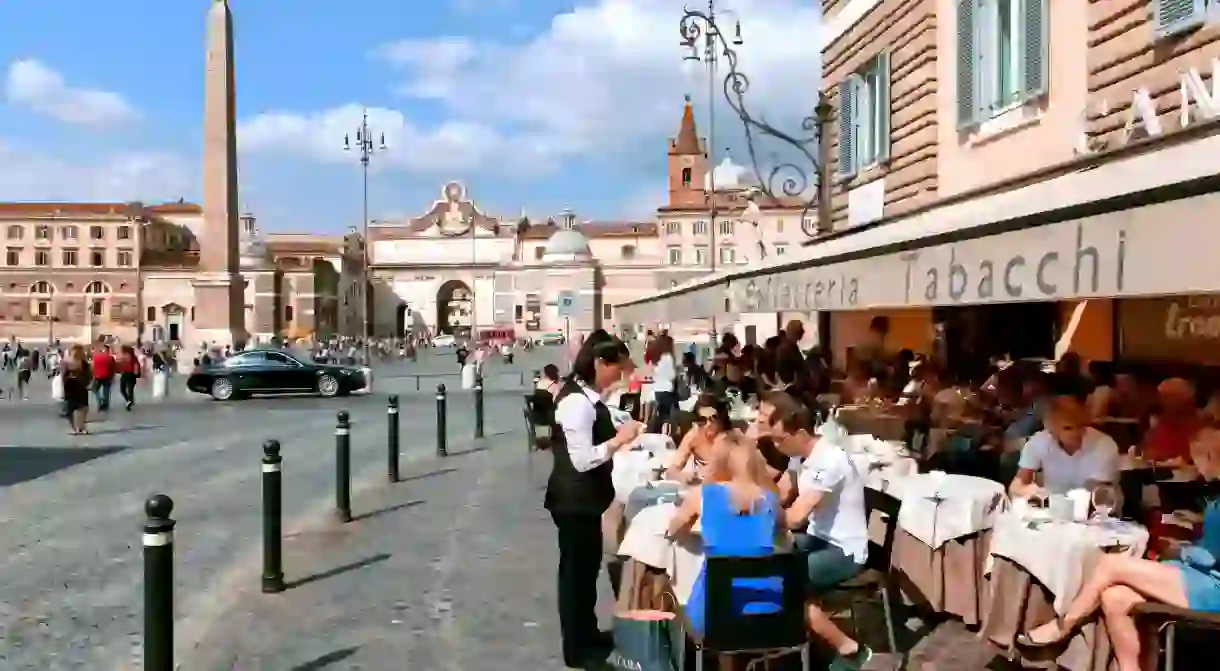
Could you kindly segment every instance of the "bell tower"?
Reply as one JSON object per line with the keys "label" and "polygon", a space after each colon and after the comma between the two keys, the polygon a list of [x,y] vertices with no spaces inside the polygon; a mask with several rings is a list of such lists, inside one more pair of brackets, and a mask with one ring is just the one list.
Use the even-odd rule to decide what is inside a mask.
{"label": "bell tower", "polygon": [[698,137],[690,97],[686,96],[678,134],[670,140],[668,150],[669,208],[699,208],[706,207],[706,183],[708,172],[708,155],[705,142]]}

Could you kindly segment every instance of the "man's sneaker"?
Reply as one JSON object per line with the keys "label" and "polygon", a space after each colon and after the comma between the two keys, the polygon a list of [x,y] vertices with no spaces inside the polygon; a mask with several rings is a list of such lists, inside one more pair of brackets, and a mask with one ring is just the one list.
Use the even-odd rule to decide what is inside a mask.
{"label": "man's sneaker", "polygon": [[849,655],[837,654],[829,667],[829,671],[860,671],[864,666],[872,657],[873,653],[869,647],[861,644],[855,653]]}

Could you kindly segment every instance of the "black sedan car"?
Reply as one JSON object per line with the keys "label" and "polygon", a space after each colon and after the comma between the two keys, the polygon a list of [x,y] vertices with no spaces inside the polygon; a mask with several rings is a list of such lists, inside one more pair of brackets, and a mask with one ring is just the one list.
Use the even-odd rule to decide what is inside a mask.
{"label": "black sedan car", "polygon": [[187,379],[187,388],[193,392],[207,394],[220,401],[245,397],[251,394],[312,393],[327,397],[345,395],[363,388],[368,384],[365,375],[361,368],[312,362],[305,358],[280,349],[257,349],[240,352],[218,363],[197,367]]}

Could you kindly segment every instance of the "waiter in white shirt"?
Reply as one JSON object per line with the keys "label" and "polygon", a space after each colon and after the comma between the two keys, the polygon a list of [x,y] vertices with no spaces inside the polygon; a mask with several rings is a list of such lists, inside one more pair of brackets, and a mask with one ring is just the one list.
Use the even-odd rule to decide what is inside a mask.
{"label": "waiter in white shirt", "polygon": [[603,556],[602,515],[613,501],[615,495],[611,477],[613,454],[633,443],[640,430],[639,423],[629,422],[616,429],[608,408],[602,401],[602,393],[620,379],[630,363],[629,351],[623,342],[599,330],[590,336],[575,357],[571,373],[558,393],[555,417],[558,428],[552,448],[553,468],[548,480],[545,503],[557,528],[559,555],[558,580],[558,605],[564,662],[568,668],[598,668],[613,648],[612,638],[599,631],[596,617],[597,581]]}

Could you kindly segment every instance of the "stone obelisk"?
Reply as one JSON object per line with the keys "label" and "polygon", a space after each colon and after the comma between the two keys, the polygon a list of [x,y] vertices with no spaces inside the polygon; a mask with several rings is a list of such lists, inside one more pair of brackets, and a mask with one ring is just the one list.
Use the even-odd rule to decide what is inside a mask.
{"label": "stone obelisk", "polygon": [[200,269],[193,283],[195,300],[194,331],[198,347],[204,345],[243,347],[246,343],[244,282],[239,270],[239,228],[234,58],[231,14],[226,0],[214,0],[207,14],[204,125],[202,156],[203,190],[203,233],[200,237]]}

